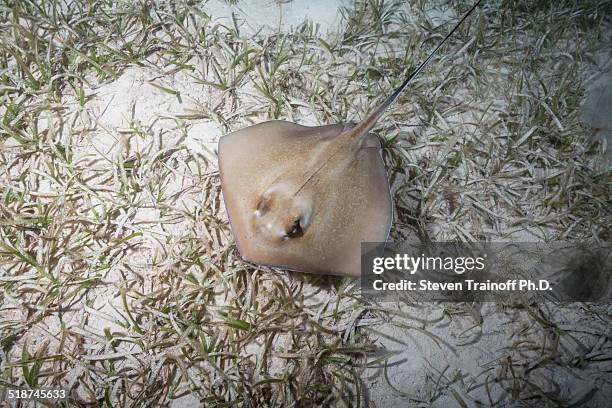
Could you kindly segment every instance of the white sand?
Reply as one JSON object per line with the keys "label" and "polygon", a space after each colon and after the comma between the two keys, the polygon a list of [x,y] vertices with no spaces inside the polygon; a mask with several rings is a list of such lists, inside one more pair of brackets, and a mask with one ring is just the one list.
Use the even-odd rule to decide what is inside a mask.
{"label": "white sand", "polygon": [[336,31],[340,20],[340,7],[352,4],[350,0],[294,0],[290,1],[266,0],[242,1],[233,6],[222,0],[212,0],[202,4],[203,9],[215,20],[226,25],[233,25],[235,20],[241,34],[251,35],[256,33],[267,34],[279,31],[286,32],[296,28],[307,20],[317,24],[320,35],[332,31]]}
{"label": "white sand", "polygon": [[582,105],[581,118],[585,123],[594,129],[594,136],[606,144],[607,148],[607,157],[612,160],[612,50],[612,27],[608,27],[607,31],[604,35],[608,50],[600,53],[594,56],[594,60],[596,67],[593,71],[588,80],[590,84],[588,88]]}

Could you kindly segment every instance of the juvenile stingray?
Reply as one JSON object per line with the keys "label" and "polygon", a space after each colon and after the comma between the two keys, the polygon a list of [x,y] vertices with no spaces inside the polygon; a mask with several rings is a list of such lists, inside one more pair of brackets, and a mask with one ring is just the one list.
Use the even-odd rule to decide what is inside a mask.
{"label": "juvenile stingray", "polygon": [[239,251],[245,260],[259,264],[312,273],[360,276],[360,247],[362,242],[386,242],[392,221],[392,204],[387,176],[380,152],[380,142],[369,131],[407,85],[426,65],[435,53],[478,5],[478,1],[412,74],[377,108],[358,124],[338,124],[310,127],[284,121],[270,121],[251,126],[226,135],[220,139],[218,151],[222,190],[229,218]]}

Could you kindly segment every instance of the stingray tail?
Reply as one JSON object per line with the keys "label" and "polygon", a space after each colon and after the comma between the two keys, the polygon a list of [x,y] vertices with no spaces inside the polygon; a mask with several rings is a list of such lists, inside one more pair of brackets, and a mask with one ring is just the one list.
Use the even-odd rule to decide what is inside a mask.
{"label": "stingray tail", "polygon": [[367,134],[385,112],[395,101],[405,88],[426,66],[435,54],[448,39],[477,7],[481,2],[483,0],[478,0],[471,8],[428,56],[402,83],[382,104],[373,111],[368,114],[366,118],[356,125],[352,130],[352,134],[360,139],[358,144],[360,147],[367,136]]}
{"label": "stingray tail", "polygon": [[[438,50],[459,27],[476,8],[480,4],[482,0],[478,0],[428,56],[402,83],[380,106],[373,111],[364,119],[346,133],[345,143],[338,146],[317,169],[311,173],[295,192],[294,195],[299,194],[306,185],[312,181],[315,177],[334,157],[340,150],[347,147],[346,144],[352,144],[354,151],[358,151],[365,141],[369,131],[376,123],[385,112],[395,101],[408,84],[424,69]],[[357,143],[352,142],[357,138]]]}

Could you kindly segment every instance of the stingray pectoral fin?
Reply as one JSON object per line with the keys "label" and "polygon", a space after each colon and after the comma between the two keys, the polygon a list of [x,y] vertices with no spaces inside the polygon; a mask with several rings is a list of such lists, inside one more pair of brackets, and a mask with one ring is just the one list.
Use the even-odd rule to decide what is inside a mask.
{"label": "stingray pectoral fin", "polygon": [[374,135],[370,133],[366,138],[363,147],[370,148],[374,148],[380,150],[381,148],[381,143],[379,138]]}
{"label": "stingray pectoral fin", "polygon": [[335,186],[330,186],[328,199],[330,203],[329,208],[328,222],[324,229],[325,236],[334,237],[334,244],[328,246],[329,255],[326,262],[330,272],[346,276],[359,276],[361,271],[360,267],[361,255],[361,242],[386,242],[392,222],[392,203],[387,175],[380,152],[378,139],[372,138],[369,144],[360,149],[352,169],[335,176]]}

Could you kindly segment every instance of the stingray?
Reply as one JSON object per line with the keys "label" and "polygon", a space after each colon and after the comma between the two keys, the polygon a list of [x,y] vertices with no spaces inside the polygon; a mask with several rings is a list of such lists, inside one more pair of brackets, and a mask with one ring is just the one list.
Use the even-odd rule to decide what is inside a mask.
{"label": "stingray", "polygon": [[437,51],[478,6],[479,0],[427,57],[384,102],[357,124],[335,124],[311,127],[280,120],[266,121],[228,134],[219,140],[218,153],[222,192],[231,226],[239,252],[244,260],[257,264],[310,273],[355,276],[360,276],[361,242],[387,242],[393,217],[393,209],[388,180],[381,154],[381,143],[369,131],[409,83],[429,62]]}

